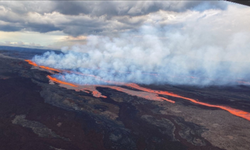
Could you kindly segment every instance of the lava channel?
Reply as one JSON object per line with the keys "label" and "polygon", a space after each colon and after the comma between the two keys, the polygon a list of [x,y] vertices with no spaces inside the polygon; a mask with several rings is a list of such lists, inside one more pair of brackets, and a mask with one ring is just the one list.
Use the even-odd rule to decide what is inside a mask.
{"label": "lava channel", "polygon": [[[142,87],[134,83],[125,84],[123,83],[118,83],[128,87],[136,89],[141,91],[135,91],[116,86],[102,85],[78,85],[59,80],[59,79],[52,77],[48,75],[47,77],[54,82],[59,83],[63,85],[67,85],[72,87],[76,90],[78,91],[80,90],[89,93],[89,91],[92,92],[93,96],[98,97],[106,98],[106,96],[102,95],[97,89],[96,91],[96,87],[104,87],[112,89],[126,93],[130,95],[152,100],[164,100],[173,103],[175,103],[175,101],[170,100],[163,97],[158,96],[160,95],[164,95],[183,99],[193,102],[193,103],[209,107],[217,108],[228,111],[230,113],[234,115],[245,119],[250,121],[250,113],[240,110],[225,106],[218,105],[201,102],[191,98],[185,97],[180,95],[165,91],[154,90]],[[51,71],[62,72],[62,70],[60,70],[43,66],[39,66],[35,63],[29,60],[24,60],[27,62],[31,65],[44,69],[50,70]],[[111,81],[106,81],[99,77],[93,75],[89,75],[80,73],[77,73],[84,76],[90,76],[96,78],[97,80],[101,80],[104,81],[108,83],[115,83]],[[67,71],[66,72],[76,73],[77,72]]]}

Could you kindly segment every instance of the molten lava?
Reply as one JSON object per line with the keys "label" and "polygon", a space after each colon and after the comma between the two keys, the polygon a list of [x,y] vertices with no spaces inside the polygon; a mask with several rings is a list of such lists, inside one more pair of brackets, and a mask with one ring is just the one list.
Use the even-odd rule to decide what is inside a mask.
{"label": "molten lava", "polygon": [[244,118],[250,121],[250,113],[248,112],[247,112],[240,110],[229,107],[217,105],[205,103],[204,102],[200,102],[191,98],[189,98],[172,93],[165,91],[157,91],[141,87],[139,85],[132,83],[128,84],[125,85],[133,88],[134,88],[138,90],[140,90],[144,91],[158,94],[163,95],[165,95],[178,98],[184,99],[192,102],[197,104],[209,107],[218,108],[225,110],[236,116]]}
{"label": "molten lava", "polygon": [[27,62],[31,65],[33,65],[33,66],[41,68],[47,70],[59,72],[63,72],[60,70],[56,69],[44,66],[39,66],[34,62],[33,62],[30,60],[24,60]]}
{"label": "molten lava", "polygon": [[52,77],[48,75],[47,77],[54,82],[62,84],[67,85],[74,87],[79,87],[77,85],[70,83],[59,80],[56,78]]}
{"label": "molten lava", "polygon": [[48,67],[44,66],[39,66],[40,68],[52,71],[61,72],[60,70]]}
{"label": "molten lava", "polygon": [[30,60],[24,60],[27,62],[31,65],[34,66],[39,66],[34,62],[33,62]]}
{"label": "molten lava", "polygon": [[[160,95],[164,95],[187,100],[196,104],[202,105],[204,106],[222,109],[227,111],[236,116],[241,117],[250,121],[250,113],[240,110],[225,106],[218,105],[201,102],[191,98],[185,97],[180,95],[165,91],[154,90],[142,87],[134,83],[124,84],[126,83],[119,82],[107,81],[97,76],[71,71],[64,70],[60,70],[48,67],[43,66],[39,66],[35,63],[29,60],[24,60],[27,62],[31,65],[44,69],[51,71],[60,72],[65,72],[78,74],[80,75],[93,77],[98,80],[111,84],[120,85],[124,85],[131,88],[139,90],[139,91],[130,90],[128,89],[117,86],[105,85],[78,85],[59,80],[58,78],[52,77],[48,75],[47,77],[52,81],[63,85],[67,85],[72,87],[77,91],[81,90],[82,91],[87,93],[92,92],[93,96],[98,97],[107,98],[107,97],[103,95],[97,90],[96,91],[96,87],[101,87],[113,89],[122,92],[126,93],[130,95],[139,97],[150,100],[156,100],[160,101],[164,100],[169,102],[171,103],[175,103],[175,101],[159,96]],[[243,81],[238,81],[241,82],[245,82]]]}

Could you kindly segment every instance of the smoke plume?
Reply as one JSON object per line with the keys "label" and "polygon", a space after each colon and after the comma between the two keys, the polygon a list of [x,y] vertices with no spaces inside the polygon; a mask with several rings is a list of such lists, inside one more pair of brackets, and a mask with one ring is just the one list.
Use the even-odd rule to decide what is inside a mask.
{"label": "smoke plume", "polygon": [[[36,56],[31,60],[40,65],[51,67],[58,69],[69,69],[86,75],[72,73],[63,73],[55,77],[72,83],[83,84],[107,84],[104,80],[108,81],[147,84],[173,84],[204,85],[215,85],[234,84],[241,80],[245,81],[249,80],[250,69],[248,69],[250,65],[250,20],[246,17],[250,15],[249,8],[238,6],[231,6],[226,10],[191,11],[169,15],[166,24],[166,17],[160,17],[154,14],[149,16],[150,22],[146,23],[138,29],[117,35],[104,36],[92,35],[88,37],[86,45],[76,45],[70,48],[64,47],[61,54],[57,54],[53,51],[47,52],[40,56]],[[91,75],[96,76],[103,80],[98,80]]]}

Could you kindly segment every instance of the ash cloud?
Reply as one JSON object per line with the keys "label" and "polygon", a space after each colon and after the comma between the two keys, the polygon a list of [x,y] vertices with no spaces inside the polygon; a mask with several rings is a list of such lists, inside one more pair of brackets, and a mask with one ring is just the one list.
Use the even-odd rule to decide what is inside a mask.
{"label": "ash cloud", "polygon": [[[239,16],[246,16],[250,15],[250,9],[243,7],[231,7],[226,11],[212,10],[208,10],[204,12],[194,11],[182,14],[168,24],[160,23],[165,21],[157,15],[152,15],[150,19],[153,20],[151,23],[145,24],[136,30],[120,34],[116,36],[89,36],[86,45],[78,45],[68,48],[62,48],[62,54],[57,54],[53,52],[47,52],[41,56],[35,56],[32,60],[38,64],[61,69],[68,69],[77,71],[82,73],[95,75],[105,80],[124,82],[131,82],[145,84],[163,84],[167,83],[172,84],[199,85],[205,86],[208,85],[215,85],[236,84],[240,80],[249,81],[250,49],[250,21]],[[65,73],[57,76],[59,79],[74,83],[83,84],[107,84],[90,76],[84,76],[72,73]]]}

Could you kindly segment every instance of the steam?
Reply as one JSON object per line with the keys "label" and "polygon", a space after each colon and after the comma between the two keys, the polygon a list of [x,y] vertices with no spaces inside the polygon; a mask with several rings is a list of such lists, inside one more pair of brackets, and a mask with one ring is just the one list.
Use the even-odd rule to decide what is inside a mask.
{"label": "steam", "polygon": [[195,11],[190,11],[183,13],[174,14],[174,17],[167,16],[168,19],[166,24],[166,16],[158,17],[156,13],[148,17],[151,22],[147,22],[139,29],[135,30],[115,36],[102,36],[92,35],[88,37],[86,45],[78,45],[68,48],[62,48],[62,54],[57,54],[53,51],[47,52],[40,56],[36,56],[31,60],[38,64],[59,69],[67,69],[76,71],[83,74],[94,75],[103,80],[97,80],[91,76],[85,76],[74,73],[63,73],[55,77],[68,82],[82,84],[107,84],[104,80],[119,82],[149,84],[166,84],[211,85],[235,84],[240,80],[249,80],[250,70],[248,69],[250,65],[250,20],[246,17],[250,15],[250,8],[231,6],[226,10],[208,10],[203,12]]}

